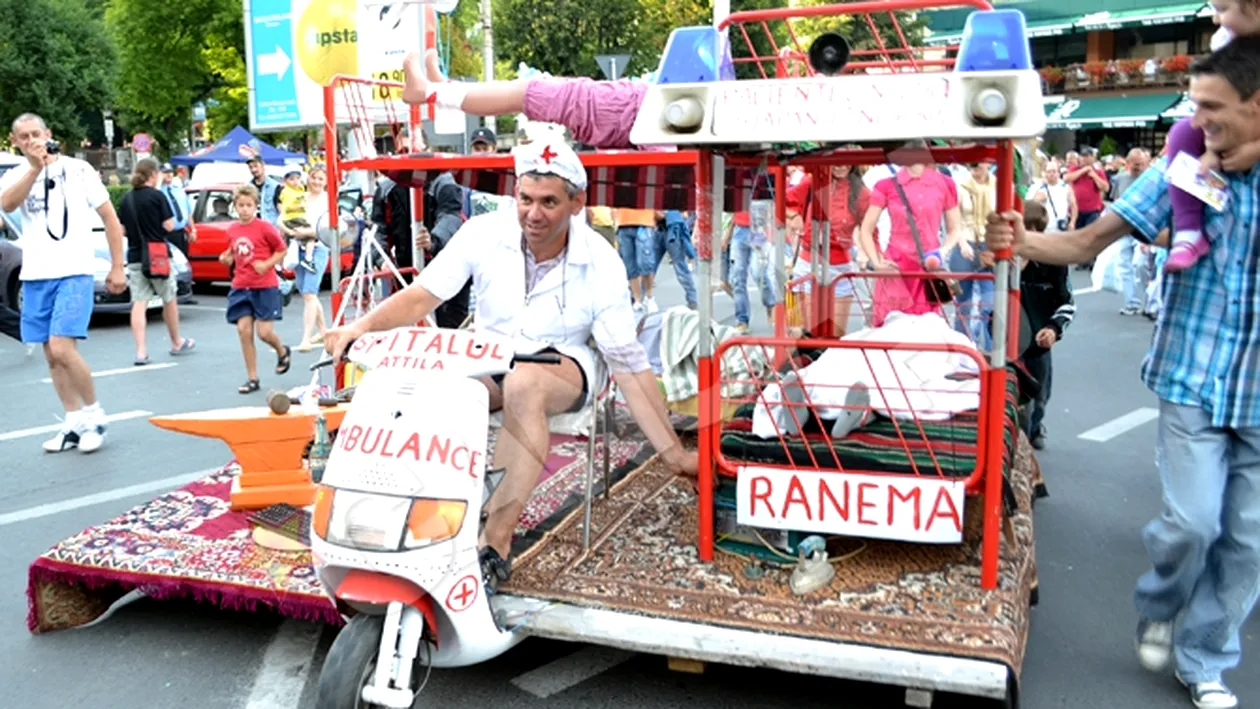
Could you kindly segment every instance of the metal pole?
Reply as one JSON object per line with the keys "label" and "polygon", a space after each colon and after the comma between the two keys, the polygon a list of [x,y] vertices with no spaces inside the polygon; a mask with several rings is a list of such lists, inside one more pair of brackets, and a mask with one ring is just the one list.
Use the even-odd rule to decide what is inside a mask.
{"label": "metal pole", "polygon": [[[483,36],[483,73],[482,82],[489,82],[494,80],[494,53],[492,19],[492,5],[491,0],[481,0],[480,7]],[[496,120],[494,116],[486,116],[485,124],[491,131],[496,130]]]}

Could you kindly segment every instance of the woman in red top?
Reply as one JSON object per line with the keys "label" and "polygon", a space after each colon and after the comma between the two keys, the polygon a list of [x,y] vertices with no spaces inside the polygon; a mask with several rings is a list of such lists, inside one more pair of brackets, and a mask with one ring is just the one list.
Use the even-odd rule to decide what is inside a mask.
{"label": "woman in red top", "polygon": [[[807,175],[787,194],[788,229],[791,234],[800,235],[800,243],[794,249],[791,277],[794,281],[812,273],[812,234],[803,227],[802,214],[810,212],[815,220],[829,220],[830,227],[828,280],[835,280],[835,328],[837,337],[843,336],[847,331],[853,296],[853,280],[842,276],[855,270],[852,258],[855,236],[860,220],[870,205],[871,193],[862,180],[862,168],[845,165],[831,166],[831,178],[822,191],[819,210],[807,210],[812,197],[812,178]],[[805,281],[792,290],[801,294],[805,312],[810,312],[811,282]]]}

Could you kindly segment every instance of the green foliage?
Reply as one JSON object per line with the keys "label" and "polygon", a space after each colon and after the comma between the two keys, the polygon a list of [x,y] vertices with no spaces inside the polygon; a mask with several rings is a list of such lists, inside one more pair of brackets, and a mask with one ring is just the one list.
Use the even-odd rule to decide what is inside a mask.
{"label": "green foliage", "polygon": [[122,197],[132,189],[129,185],[106,185],[109,196],[115,210],[120,210]]}
{"label": "green foliage", "polygon": [[[510,58],[512,66],[521,61],[533,68],[559,76],[582,77],[602,77],[594,55],[629,51],[633,54],[639,40],[639,3],[634,0],[594,0],[559,2],[552,0],[495,0],[494,30],[496,54]],[[645,68],[640,61],[632,61],[626,74],[642,72]]]}
{"label": "green foliage", "polygon": [[121,122],[130,133],[147,132],[159,142],[158,152],[166,156],[183,149],[194,104],[213,97],[218,103],[208,117],[214,130],[224,131],[247,120],[244,97],[246,92],[244,61],[243,14],[238,0],[182,0],[176,4],[148,0],[109,0],[104,17],[119,49],[119,69],[116,90]]}
{"label": "green foliage", "polygon": [[1120,148],[1119,143],[1109,134],[1104,136],[1100,142],[1098,151],[1100,156],[1115,155],[1120,153]]}
{"label": "green foliage", "polygon": [[87,134],[79,113],[108,106],[116,53],[99,20],[81,0],[0,0],[0,71],[0,134],[7,138],[12,120],[23,112],[35,112],[43,117],[56,136],[72,149]]}

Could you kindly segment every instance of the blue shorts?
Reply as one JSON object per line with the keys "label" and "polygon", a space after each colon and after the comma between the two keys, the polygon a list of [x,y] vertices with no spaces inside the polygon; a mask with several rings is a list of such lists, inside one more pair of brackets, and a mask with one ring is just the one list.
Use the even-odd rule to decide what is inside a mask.
{"label": "blue shorts", "polygon": [[326,246],[320,244],[315,247],[313,258],[314,272],[308,271],[300,262],[294,270],[297,289],[301,294],[318,294],[323,277],[328,265],[330,251]]}
{"label": "blue shorts", "polygon": [[617,232],[619,251],[627,272],[627,278],[633,278],[654,275],[657,263],[656,250],[656,229],[652,227],[627,226],[619,228]]}
{"label": "blue shorts", "polygon": [[241,318],[250,317],[257,321],[278,321],[282,319],[283,309],[283,299],[278,288],[266,288],[264,289],[234,289],[229,292],[226,313],[226,318],[229,323],[236,324]]}
{"label": "blue shorts", "polygon": [[79,275],[61,278],[22,281],[21,337],[25,344],[40,344],[48,342],[50,337],[60,337],[80,339],[86,339],[94,304],[94,278],[90,275]]}

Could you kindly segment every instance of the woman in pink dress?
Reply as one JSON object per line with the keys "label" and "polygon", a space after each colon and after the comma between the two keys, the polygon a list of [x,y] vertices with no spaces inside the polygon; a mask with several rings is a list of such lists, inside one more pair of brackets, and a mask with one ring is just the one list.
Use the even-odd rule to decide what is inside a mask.
{"label": "woman in pink dress", "polygon": [[[928,164],[918,163],[904,167],[893,177],[880,181],[872,191],[870,205],[863,219],[859,235],[859,245],[874,270],[889,272],[917,272],[941,270],[949,251],[959,244],[962,237],[961,220],[956,183]],[[943,313],[940,307],[928,299],[923,278],[882,278],[876,280],[873,301],[872,325],[881,326],[890,312],[898,311],[908,314]],[[891,229],[887,247],[881,254],[874,236],[878,219],[885,210],[889,212]],[[921,257],[911,225],[913,218],[926,260]],[[947,237],[941,242],[942,220]],[[927,148],[912,143],[911,148]]]}

